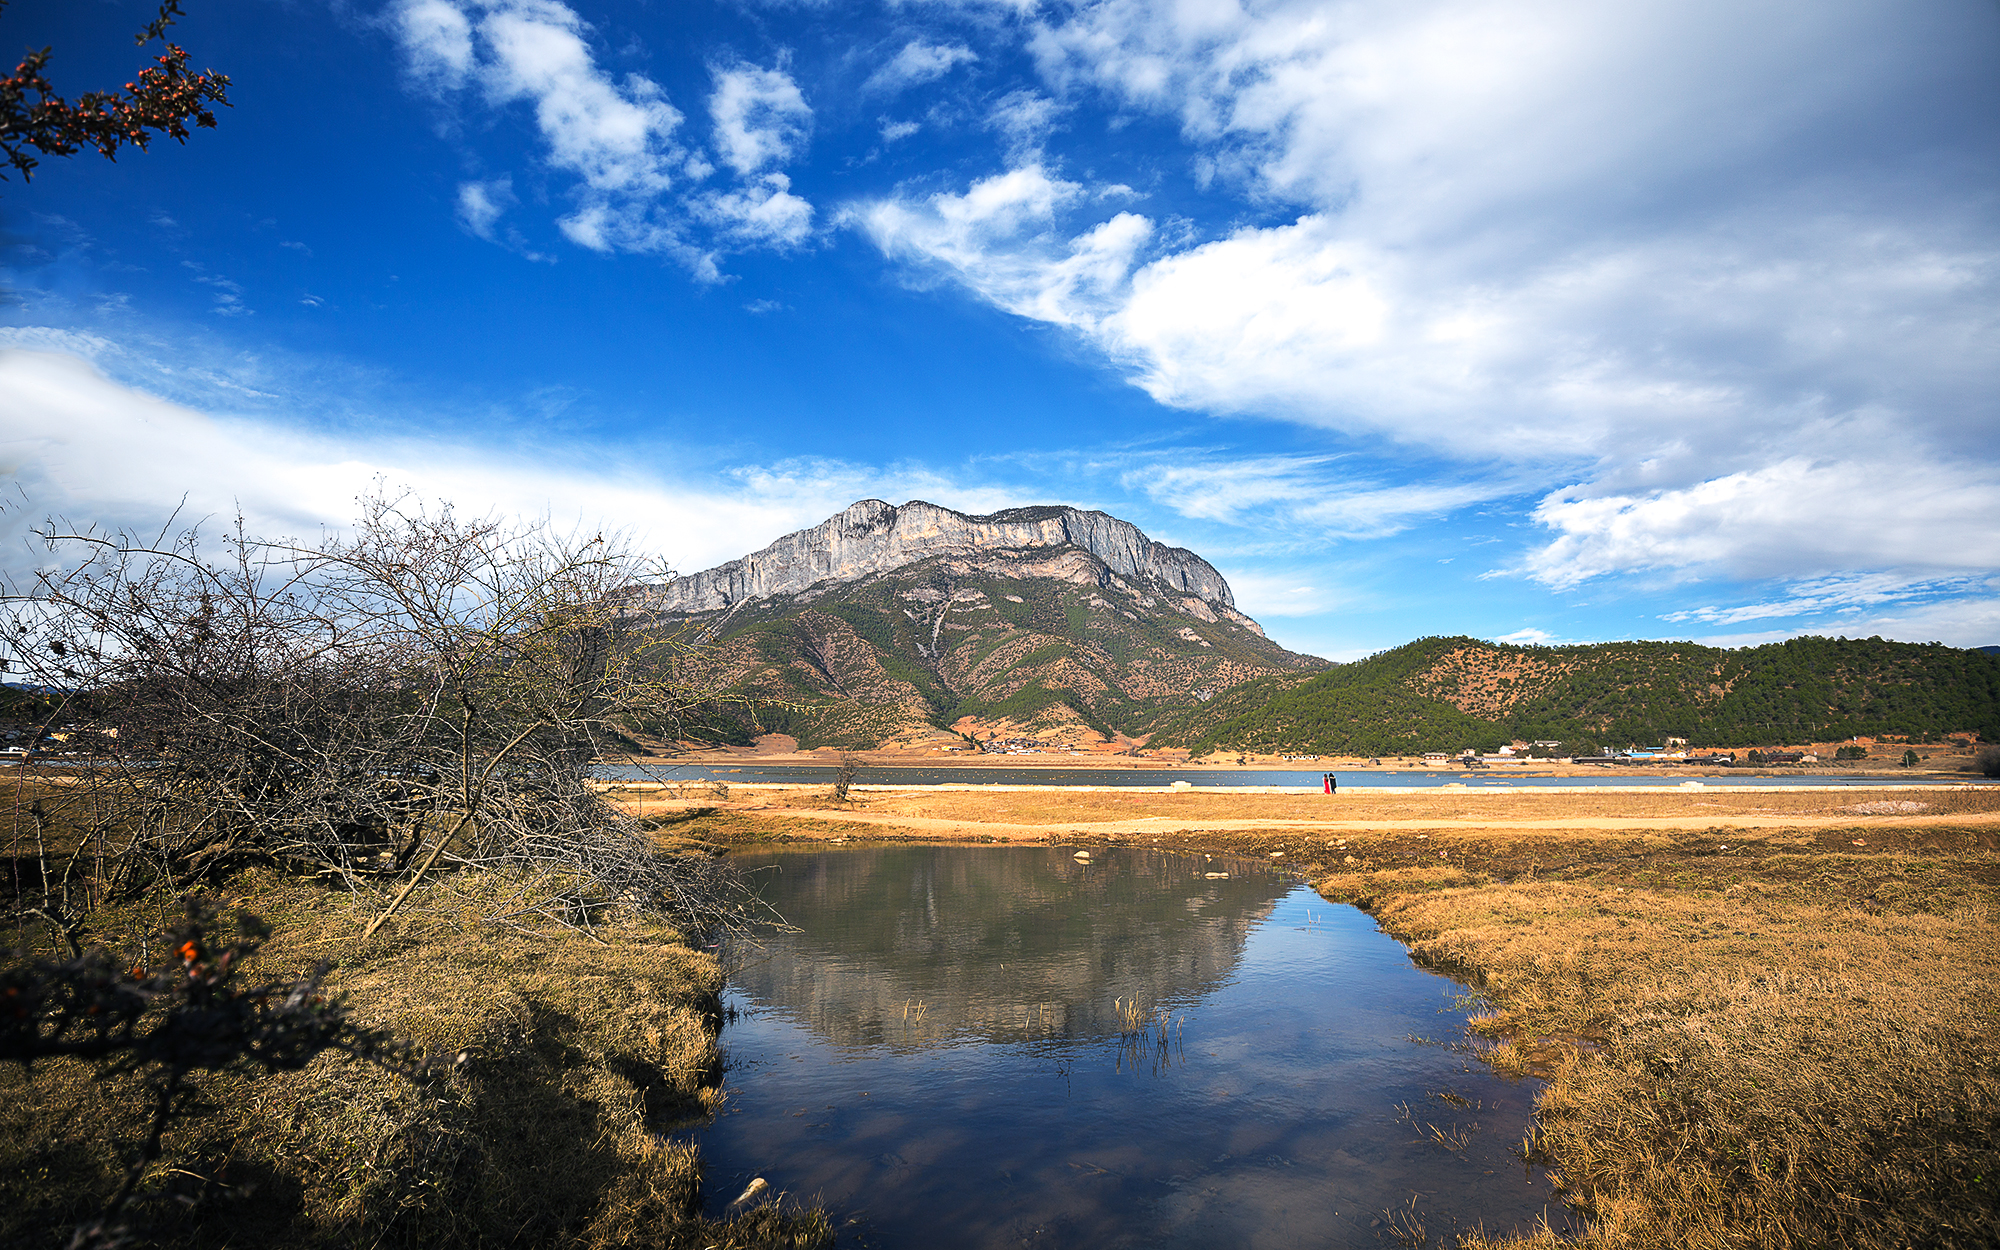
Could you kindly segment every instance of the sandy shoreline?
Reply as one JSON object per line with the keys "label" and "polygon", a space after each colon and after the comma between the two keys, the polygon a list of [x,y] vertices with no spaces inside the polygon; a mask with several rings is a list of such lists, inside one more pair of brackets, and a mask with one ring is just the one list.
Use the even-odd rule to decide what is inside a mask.
{"label": "sandy shoreline", "polygon": [[[850,753],[860,768],[920,768],[945,771],[993,769],[1102,771],[1257,772],[1327,772],[1390,775],[1460,770],[1449,761],[1416,761],[1405,758],[1371,764],[1368,757],[1326,757],[1296,760],[1250,757],[1240,764],[1207,758],[1197,762],[1175,757],[1136,758],[1122,755],[1004,755],[873,751]],[[1927,767],[1906,768],[1881,760],[1829,762],[1801,767],[1720,767],[1697,765],[1568,765],[1544,761],[1513,763],[1489,758],[1483,767],[1463,771],[1466,778],[1511,779],[1621,776],[1662,780],[1752,776],[1785,777],[1823,775],[1865,779],[1871,784],[1940,784],[1979,779],[1970,769],[1971,757],[1952,754]],[[836,752],[725,750],[605,760],[609,765],[664,770],[679,768],[838,767],[844,757]]]}

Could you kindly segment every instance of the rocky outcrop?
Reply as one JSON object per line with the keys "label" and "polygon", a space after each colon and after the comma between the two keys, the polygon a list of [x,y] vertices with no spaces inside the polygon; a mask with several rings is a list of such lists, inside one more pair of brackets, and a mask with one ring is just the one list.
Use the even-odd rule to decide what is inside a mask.
{"label": "rocky outcrop", "polygon": [[1228,584],[1216,569],[1191,551],[1154,542],[1132,525],[1102,512],[1063,507],[1017,508],[985,516],[971,516],[919,500],[897,507],[879,500],[861,500],[816,527],[787,535],[758,552],[650,590],[646,606],[658,611],[695,613],[727,608],[746,601],[796,593],[826,582],[848,582],[939,556],[975,557],[992,553],[1074,548],[1091,553],[1115,574],[1200,603],[1219,605],[1229,617],[1239,619]]}

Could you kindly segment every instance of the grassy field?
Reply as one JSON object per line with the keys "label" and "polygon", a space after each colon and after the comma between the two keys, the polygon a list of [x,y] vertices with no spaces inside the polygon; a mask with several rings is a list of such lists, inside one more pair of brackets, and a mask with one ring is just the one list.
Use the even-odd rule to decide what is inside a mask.
{"label": "grassy field", "polygon": [[[291,1074],[203,1073],[196,1078],[197,1103],[168,1129],[163,1156],[147,1175],[139,1214],[145,1245],[206,1246],[796,1248],[832,1245],[825,1217],[791,1202],[761,1206],[725,1223],[702,1219],[700,1157],[672,1132],[712,1115],[721,1093],[719,970],[713,957],[658,921],[607,918],[600,941],[575,930],[506,929],[472,922],[497,884],[470,873],[445,875],[410,909],[363,943],[357,937],[382,901],[263,869],[236,875],[212,895],[263,917],[276,932],[248,969],[251,981],[290,979],[325,957],[339,962],[326,988],[347,997],[360,1023],[391,1028],[437,1056],[465,1056],[445,1080],[425,1085],[329,1053]],[[133,1144],[144,1136],[145,1092],[136,1076],[100,1078],[80,1060],[0,1066],[0,1245],[57,1246],[116,1189]],[[138,958],[179,909],[172,897],[108,903],[93,914],[81,939]],[[56,791],[12,795],[12,853],[33,853],[33,799],[43,798],[45,844],[75,845]],[[47,925],[14,909],[3,944],[53,955]]]}
{"label": "grassy field", "polygon": [[2000,808],[1992,790],[1557,792],[1310,796],[1029,791],[865,793],[839,806],[822,789],[749,793],[701,806],[650,801],[663,835],[725,841],[862,838],[1041,840],[1084,846],[1121,843],[1284,857],[1331,899],[1365,907],[1422,962],[1470,981],[1489,1004],[1476,1021],[1496,1069],[1544,1077],[1532,1151],[1557,1171],[1592,1245],[1611,1247],[1990,1246],[2000,1242]]}
{"label": "grassy field", "polygon": [[848,803],[832,802],[827,786],[776,788],[735,787],[724,797],[631,787],[613,793],[636,811],[665,820],[682,820],[694,811],[741,826],[806,836],[835,831],[834,826],[901,836],[965,836],[1040,839],[1056,835],[1134,834],[1146,831],[1220,830],[1285,832],[1459,829],[1563,829],[1848,828],[1918,828],[2000,818],[2000,787],[1756,789],[1712,787],[1695,790],[1432,789],[1395,794],[1355,787],[1333,796],[1135,789],[1062,790],[1054,788],[852,791]]}

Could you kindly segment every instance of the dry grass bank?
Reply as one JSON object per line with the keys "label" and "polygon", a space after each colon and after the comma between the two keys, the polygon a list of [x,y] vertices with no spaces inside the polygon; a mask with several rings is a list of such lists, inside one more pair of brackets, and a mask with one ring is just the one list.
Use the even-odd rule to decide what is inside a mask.
{"label": "dry grass bank", "polygon": [[2000,863],[1991,824],[1966,826],[1541,837],[1464,830],[1421,847],[1354,837],[1313,874],[1323,894],[1365,905],[1423,961],[1470,978],[1494,1004],[1479,1026],[1501,1043],[1491,1057],[1502,1070],[1536,1068],[1552,1081],[1538,1107],[1537,1148],[1559,1169],[1596,1245],[1648,1247],[1989,1246],[2000,1242]]}
{"label": "dry grass bank", "polygon": [[[1659,820],[1767,820],[1773,816],[1851,820],[1857,816],[1898,816],[1905,819],[2000,815],[2000,786],[1865,790],[1743,790],[1713,786],[1699,790],[1554,790],[1524,786],[1518,790],[1423,790],[1392,795],[1354,785],[1338,794],[1233,794],[1224,790],[1157,790],[853,790],[845,805],[831,802],[827,786],[792,786],[759,790],[734,785],[724,797],[704,792],[682,796],[632,785],[613,794],[649,815],[706,807],[723,812],[765,812],[847,820],[952,820],[982,824],[1097,824],[1144,817],[1175,822],[1257,822],[1476,824],[1633,822],[1640,825]],[[1891,804],[1880,812],[1855,812],[1869,804]]]}
{"label": "dry grass bank", "polygon": [[[233,877],[215,897],[263,916],[276,932],[246,972],[251,983],[293,977],[324,957],[339,961],[326,987],[346,996],[359,1023],[392,1028],[437,1055],[466,1054],[448,1078],[426,1086],[329,1053],[297,1073],[197,1075],[195,1112],[176,1121],[145,1183],[141,1222],[148,1243],[169,1246],[797,1248],[831,1246],[832,1234],[821,1214],[766,1206],[724,1224],[701,1218],[699,1155],[669,1132],[708,1117],[719,1099],[719,971],[713,958],[658,921],[606,917],[600,942],[576,931],[514,932],[475,922],[487,884],[472,874],[447,875],[366,943],[356,938],[379,902],[262,869]],[[58,1245],[116,1189],[130,1145],[142,1137],[145,1100],[135,1078],[97,1079],[81,1061],[0,1066],[0,1245]],[[82,940],[136,955],[178,910],[172,899],[100,908]],[[45,924],[14,911],[0,945],[54,954]]]}

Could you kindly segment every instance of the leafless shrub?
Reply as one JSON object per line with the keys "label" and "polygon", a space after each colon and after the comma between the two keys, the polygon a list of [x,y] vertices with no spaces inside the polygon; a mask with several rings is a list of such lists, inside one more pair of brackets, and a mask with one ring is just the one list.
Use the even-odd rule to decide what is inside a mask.
{"label": "leafless shrub", "polygon": [[374,930],[439,862],[506,871],[519,885],[496,921],[534,914],[588,927],[592,908],[614,903],[664,910],[703,928],[727,922],[742,899],[724,868],[704,859],[662,856],[592,781],[597,753],[624,740],[621,724],[673,725],[689,707],[714,697],[688,677],[692,648],[621,610],[631,587],[663,578],[616,537],[558,534],[545,525],[462,518],[452,509],[379,493],[366,498],[352,532],[311,543],[250,537],[240,521],[217,545],[192,528],[150,539],[50,523],[36,532],[53,558],[32,586],[6,594],[5,641],[15,667],[58,693],[49,722],[94,757],[71,791],[87,808],[115,889],[182,888],[247,862],[274,862],[336,878],[357,891],[402,882]]}
{"label": "leafless shrub", "polygon": [[848,800],[851,786],[860,766],[859,758],[851,753],[843,753],[840,758],[838,770],[831,791],[831,797],[836,802],[845,804]]}

